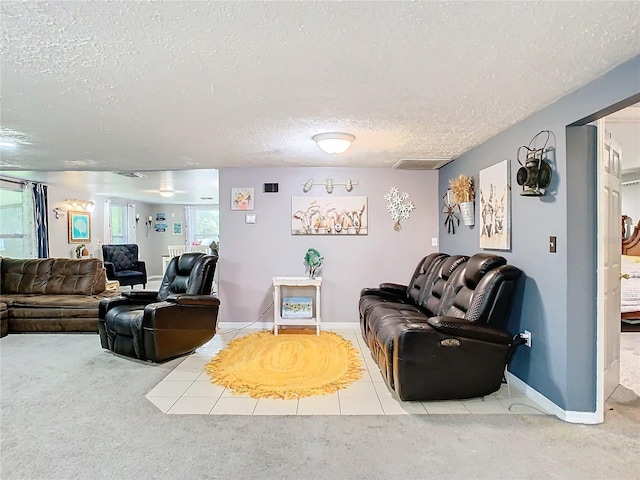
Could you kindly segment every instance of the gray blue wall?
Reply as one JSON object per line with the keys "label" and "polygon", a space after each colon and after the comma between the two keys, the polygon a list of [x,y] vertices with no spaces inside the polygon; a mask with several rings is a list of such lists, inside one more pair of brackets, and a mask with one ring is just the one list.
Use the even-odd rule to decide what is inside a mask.
{"label": "gray blue wall", "polygon": [[[449,180],[461,174],[473,176],[477,181],[480,170],[506,159],[510,159],[512,195],[512,249],[500,253],[526,273],[515,303],[509,329],[513,334],[527,329],[533,333],[533,349],[520,348],[510,367],[512,373],[566,411],[595,412],[596,380],[595,241],[595,167],[591,134],[588,129],[567,129],[568,125],[640,93],[640,55],[582,88],[568,95],[473,149],[440,170],[439,195],[445,195]],[[553,134],[550,144],[554,149],[551,155],[554,175],[547,195],[541,198],[521,196],[515,177],[519,165],[516,159],[518,147],[528,143],[541,130],[551,130]],[[440,229],[440,250],[451,254],[479,252],[478,203],[476,198],[476,228],[461,227],[453,236]],[[557,236],[557,253],[549,253],[549,236]]]}

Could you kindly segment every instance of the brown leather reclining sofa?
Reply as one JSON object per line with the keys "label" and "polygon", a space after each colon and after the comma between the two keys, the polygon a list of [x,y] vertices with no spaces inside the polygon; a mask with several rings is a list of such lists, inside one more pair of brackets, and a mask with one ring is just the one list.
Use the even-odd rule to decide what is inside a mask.
{"label": "brown leather reclining sofa", "polygon": [[516,283],[522,274],[521,270],[507,263],[506,258],[485,253],[470,256],[436,253],[427,256],[420,261],[408,285],[384,283],[377,288],[362,289],[359,305],[362,334],[388,386],[404,401],[444,400],[469,398],[487,395],[499,389],[510,353],[517,343],[506,328],[512,298]]}
{"label": "brown leather reclining sofa", "polygon": [[98,332],[98,307],[101,300],[118,294],[106,290],[106,279],[102,261],[96,258],[84,259],[51,258],[37,259],[17,259],[0,257],[0,320],[2,327],[1,336],[14,332]]}

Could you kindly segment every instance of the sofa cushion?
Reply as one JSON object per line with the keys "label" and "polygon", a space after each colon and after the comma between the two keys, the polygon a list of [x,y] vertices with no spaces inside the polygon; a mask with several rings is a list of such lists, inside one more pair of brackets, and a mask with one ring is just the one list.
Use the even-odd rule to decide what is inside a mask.
{"label": "sofa cushion", "polygon": [[98,260],[99,264],[99,268],[96,269],[95,278],[92,288],[92,294],[99,294],[105,292],[107,289],[107,283],[106,274],[102,261]]}
{"label": "sofa cushion", "polygon": [[109,262],[113,263],[114,267],[117,272],[124,270],[135,270],[135,266],[138,261],[138,245],[134,244],[118,244],[116,245],[103,245],[103,257]]}
{"label": "sofa cushion", "polygon": [[0,302],[0,337],[4,337],[8,334],[9,324],[9,313],[7,304],[3,302]]}
{"label": "sofa cushion", "polygon": [[28,333],[71,332],[98,332],[98,319],[86,317],[70,318],[56,318],[45,317],[37,319],[29,318],[24,319],[20,318],[8,318],[8,333]]}
{"label": "sofa cushion", "polygon": [[98,274],[102,274],[102,262],[98,259],[94,258],[86,259],[69,259],[55,258],[53,264],[51,274],[44,293],[49,294],[78,295],[91,295],[94,291],[94,287]]}
{"label": "sofa cushion", "polygon": [[2,299],[9,307],[10,314],[11,318],[63,318],[86,317],[97,317],[98,313],[98,306],[101,300],[117,295],[117,292],[104,292],[103,294],[82,296],[83,295],[3,295]]}
{"label": "sofa cushion", "polygon": [[454,271],[468,260],[469,256],[457,255],[448,258],[439,265],[439,269],[433,277],[433,280],[425,296],[421,300],[419,304],[422,309],[430,316],[437,314],[443,306],[442,304],[445,298],[445,287]]}
{"label": "sofa cushion", "polygon": [[46,290],[53,266],[54,259],[23,259],[3,258],[0,266],[1,270],[0,272],[1,278],[0,291],[4,294],[12,294],[16,293],[27,294],[45,294]]}
{"label": "sofa cushion", "polygon": [[21,259],[3,258],[0,267],[1,278],[0,287],[1,294],[53,294],[76,295],[88,295],[105,292],[106,287],[106,279],[102,261],[96,258],[84,259],[49,258],[43,259]]}

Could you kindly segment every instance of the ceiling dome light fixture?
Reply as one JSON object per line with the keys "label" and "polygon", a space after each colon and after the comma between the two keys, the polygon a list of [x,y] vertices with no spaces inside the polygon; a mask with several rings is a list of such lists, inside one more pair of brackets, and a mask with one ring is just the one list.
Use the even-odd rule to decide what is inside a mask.
{"label": "ceiling dome light fixture", "polygon": [[333,132],[315,134],[312,138],[324,152],[335,155],[346,151],[350,147],[351,143],[355,140],[355,136],[347,133]]}
{"label": "ceiling dome light fixture", "polygon": [[162,197],[171,197],[174,195],[174,191],[169,189],[161,189],[159,192]]}

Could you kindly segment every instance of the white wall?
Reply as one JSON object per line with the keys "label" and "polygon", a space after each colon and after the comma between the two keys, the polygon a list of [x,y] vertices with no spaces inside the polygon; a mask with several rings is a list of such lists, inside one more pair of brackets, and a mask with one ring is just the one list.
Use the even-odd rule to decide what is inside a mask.
{"label": "white wall", "polygon": [[606,128],[611,134],[614,139],[619,143],[622,152],[621,163],[623,169],[640,168],[640,124],[635,122],[627,123],[611,123],[607,120]]}
{"label": "white wall", "polygon": [[622,213],[632,218],[634,225],[637,225],[640,220],[640,183],[636,183],[631,185],[624,185],[622,188]]}
{"label": "white wall", "polygon": [[[163,275],[162,266],[162,255],[168,254],[167,245],[185,244],[185,205],[151,204],[124,198],[93,195],[89,192],[74,190],[64,186],[53,184],[48,186],[49,244],[49,257],[75,258],[75,249],[78,244],[68,242],[68,216],[66,212],[70,209],[65,200],[70,198],[94,202],[95,206],[91,216],[91,242],[86,244],[90,254],[97,258],[102,258],[102,251],[101,247],[105,242],[104,222],[105,206],[105,200],[109,199],[114,204],[134,204],[136,208],[136,213],[140,215],[140,219],[137,225],[136,242],[139,246],[140,258],[146,262],[148,276],[159,276]],[[164,232],[157,232],[154,228],[157,213],[165,213],[168,229]],[[172,222],[182,222],[184,232],[180,235],[173,235]],[[60,208],[66,213],[56,220],[54,208]],[[151,227],[147,229],[145,222],[150,215],[153,219]]]}
{"label": "white wall", "polygon": [[[305,276],[304,256],[308,248],[316,248],[325,258],[320,274],[323,278],[321,307],[323,322],[358,322],[357,308],[359,293],[362,288],[376,286],[385,280],[406,284],[418,261],[424,256],[439,249],[431,246],[431,239],[439,234],[439,201],[437,191],[438,171],[399,171],[390,169],[314,168],[228,168],[220,170],[220,259],[219,264],[221,311],[219,319],[225,322],[252,322],[272,303],[272,276]],[[307,194],[302,193],[302,184],[310,178],[322,183],[327,177],[342,183],[348,178],[359,183],[348,194],[342,186],[336,186],[332,196],[368,196],[368,236],[291,236],[291,196],[329,196],[323,186],[316,186]],[[394,186],[409,193],[416,207],[410,218],[402,222],[402,231],[395,232],[383,196]],[[256,224],[245,224],[245,211],[230,211],[231,187],[254,187]],[[279,193],[263,193],[263,183],[279,182]],[[273,314],[270,309],[262,320],[271,322]]]}
{"label": "white wall", "polygon": [[[157,276],[165,274],[162,270],[162,256],[168,254],[167,245],[185,245],[185,205],[165,205],[151,205],[148,213],[142,218],[146,220],[150,214],[153,219],[151,227],[146,238],[149,240],[148,248],[149,254],[152,258],[151,262],[147,264],[147,269],[148,275],[153,275]],[[159,232],[154,229],[156,222],[156,217],[158,213],[164,213],[166,218],[167,230],[163,232]],[[183,227],[181,235],[173,235],[173,231],[172,226],[173,222],[181,222]],[[146,229],[143,229],[143,235],[146,235]]]}
{"label": "white wall", "polygon": [[[98,258],[102,258],[101,246],[105,242],[104,221],[104,202],[108,197],[93,195],[87,192],[74,191],[67,188],[51,184],[48,188],[49,216],[49,257],[75,258],[75,249],[78,244],[72,244],[68,242],[68,217],[66,213],[57,220],[52,209],[60,208],[66,212],[69,208],[65,201],[68,197],[94,202],[95,206],[91,218],[91,243],[87,244],[90,254]],[[146,261],[148,275],[152,275],[152,270],[157,263],[157,273],[160,273],[161,265],[160,254],[156,253],[153,236],[145,237],[144,220],[155,209],[152,205],[120,198],[110,198],[113,203],[127,204],[132,203],[136,205],[136,213],[140,214],[136,241],[139,246],[140,259]]]}
{"label": "white wall", "polygon": [[[622,153],[622,168],[626,170],[640,168],[640,124],[636,123],[611,123],[607,122],[606,128],[619,143]],[[631,217],[635,226],[640,220],[640,183],[629,185],[624,185],[622,189],[622,213]]]}
{"label": "white wall", "polygon": [[[618,142],[622,151],[622,169],[627,170],[634,168],[640,168],[640,124],[636,123],[611,123],[607,122],[607,129]],[[636,183],[631,185],[623,185],[622,190],[622,214],[630,216],[633,220],[633,224],[637,225],[640,220],[640,183]]]}

